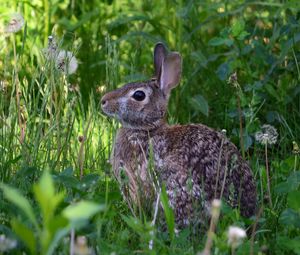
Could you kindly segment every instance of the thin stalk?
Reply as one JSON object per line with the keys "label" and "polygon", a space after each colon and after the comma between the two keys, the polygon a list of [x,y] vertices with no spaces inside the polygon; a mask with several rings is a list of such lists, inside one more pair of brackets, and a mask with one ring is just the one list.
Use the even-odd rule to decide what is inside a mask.
{"label": "thin stalk", "polygon": [[205,245],[205,247],[202,253],[204,255],[210,255],[213,242],[213,235],[214,237],[216,227],[219,219],[220,213],[221,201],[216,199],[214,200],[213,200],[211,208],[211,217],[210,226],[207,235],[207,239]]}
{"label": "thin stalk", "polygon": [[266,166],[267,182],[268,198],[270,206],[271,206],[272,209],[273,207],[271,196],[270,180],[269,168],[268,163],[268,155],[267,142],[265,145],[265,158]]}
{"label": "thin stalk", "polygon": [[44,2],[44,12],[45,16],[44,23],[45,23],[44,30],[44,43],[46,44],[48,40],[49,32],[50,16],[50,14],[49,1],[51,5],[51,1],[46,0],[42,1]]}
{"label": "thin stalk", "polygon": [[294,172],[296,172],[297,164],[298,164],[297,159],[297,154],[295,154],[294,161],[294,170],[293,168]]}
{"label": "thin stalk", "polygon": [[238,111],[239,117],[240,133],[240,145],[242,153],[243,160],[245,157],[244,143],[243,138],[243,129],[242,114],[240,98],[240,97],[237,93],[237,99]]}
{"label": "thin stalk", "polygon": [[225,168],[223,181],[221,189],[220,198],[222,198],[226,182],[227,175],[228,169],[228,160],[226,157],[226,161]]}
{"label": "thin stalk", "polygon": [[[158,212],[160,197],[161,191],[159,191],[156,202],[155,207],[153,219],[151,223],[151,226],[155,227],[153,226],[155,225]],[[149,250],[153,250],[153,240],[152,238],[149,242]],[[152,231],[150,233],[152,237],[154,235],[154,231]]]}
{"label": "thin stalk", "polygon": [[60,116],[61,112],[61,105],[60,103],[62,95],[61,90],[61,83],[57,84],[55,84],[54,89],[54,99],[55,113],[55,117],[57,129],[57,161],[59,161],[60,154],[61,148],[61,133],[60,129],[61,125],[61,120]]}
{"label": "thin stalk", "polygon": [[259,210],[259,211],[256,217],[255,222],[252,229],[250,243],[250,255],[253,255],[254,245],[255,232],[257,227],[259,218],[260,218],[263,211],[263,205]]}
{"label": "thin stalk", "polygon": [[235,255],[235,247],[233,246],[231,246],[231,255]]}
{"label": "thin stalk", "polygon": [[70,255],[74,255],[74,251],[75,239],[75,232],[74,228],[71,229],[70,238]]}
{"label": "thin stalk", "polygon": [[20,96],[19,81],[18,74],[17,61],[16,46],[15,37],[16,36],[12,35],[13,48],[14,58],[14,67],[15,71],[14,80],[15,85],[16,101],[17,112],[18,118],[18,122],[20,130],[20,136],[19,140],[22,145],[23,141],[23,132],[21,116],[20,101]]}
{"label": "thin stalk", "polygon": [[205,246],[203,253],[203,255],[210,255],[210,253],[213,241],[214,232],[216,227],[216,224],[212,217],[212,219],[211,220],[209,229],[207,238]]}
{"label": "thin stalk", "polygon": [[78,155],[78,164],[80,171],[80,180],[82,180],[83,176],[83,169],[85,157],[84,152],[84,144],[87,137],[87,133],[90,126],[91,120],[92,120],[92,116],[91,115],[88,121],[87,125],[85,129],[82,137],[80,137],[80,147]]}
{"label": "thin stalk", "polygon": [[[222,138],[220,149],[219,156],[218,155],[217,170],[217,174],[215,187],[214,198],[217,198],[217,194],[218,186],[219,182],[220,172],[221,159],[223,150],[224,138]],[[220,198],[222,197],[218,197],[218,199]]]}
{"label": "thin stalk", "polygon": [[[300,80],[300,70],[297,59],[294,49],[294,47],[292,47],[292,51],[295,62],[298,75],[298,80]],[[293,36],[293,40],[294,42],[294,38]],[[295,42],[294,43],[295,45]]]}

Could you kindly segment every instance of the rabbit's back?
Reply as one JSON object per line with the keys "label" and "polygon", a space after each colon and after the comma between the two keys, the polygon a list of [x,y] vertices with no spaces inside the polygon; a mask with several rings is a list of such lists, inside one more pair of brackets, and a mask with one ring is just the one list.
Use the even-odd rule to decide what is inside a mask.
{"label": "rabbit's back", "polygon": [[[127,175],[135,177],[129,177],[129,184],[131,181],[131,197],[148,197],[154,192],[148,167],[149,159],[150,155],[153,155],[155,173],[158,177],[160,181],[165,183],[170,202],[175,212],[178,225],[187,225],[189,222],[188,216],[194,216],[196,209],[203,210],[207,208],[213,198],[223,198],[234,206],[240,205],[241,209],[243,215],[248,216],[252,215],[255,209],[256,199],[255,186],[250,168],[247,164],[241,157],[236,147],[227,139],[225,135],[201,124],[181,125],[170,126],[166,125],[152,132],[146,132],[136,131],[129,129],[121,129],[117,139],[114,155],[117,162],[122,162],[122,166],[125,170]],[[119,176],[120,163],[114,166],[115,172]]]}
{"label": "rabbit's back", "polygon": [[[232,206],[240,206],[241,211],[244,216],[250,216],[255,213],[256,203],[256,190],[253,176],[251,170],[246,162],[241,157],[235,145],[229,141],[223,133],[214,130],[204,125],[199,124],[195,125],[194,124],[182,126],[169,126],[160,134],[153,138],[154,150],[156,158],[157,167],[162,179],[166,183],[171,203],[178,212],[187,215],[191,215],[195,201],[202,203],[202,208],[206,206],[214,198],[223,198],[229,202]],[[183,208],[176,208],[179,204]]]}

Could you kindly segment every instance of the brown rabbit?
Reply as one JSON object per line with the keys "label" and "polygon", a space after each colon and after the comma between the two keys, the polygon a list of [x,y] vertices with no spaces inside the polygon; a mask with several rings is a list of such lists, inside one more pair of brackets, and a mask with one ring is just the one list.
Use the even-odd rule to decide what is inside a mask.
{"label": "brown rabbit", "polygon": [[[155,78],[144,82],[129,83],[114,91],[105,94],[101,100],[102,108],[105,114],[119,120],[122,125],[118,132],[114,146],[112,157],[113,171],[121,186],[124,196],[130,204],[142,205],[146,202],[152,203],[156,191],[149,165],[152,161],[154,168],[154,175],[160,183],[165,183],[170,204],[175,213],[177,226],[182,227],[191,223],[191,219],[202,216],[195,209],[207,207],[214,198],[223,198],[233,206],[240,206],[241,214],[248,217],[255,213],[256,205],[256,189],[255,182],[248,164],[243,160],[234,144],[229,141],[225,135],[201,124],[178,125],[170,126],[166,123],[166,111],[171,90],[179,83],[181,75],[181,57],[179,53],[175,52],[168,53],[163,43],[158,43],[154,50],[154,58]],[[122,176],[126,177],[127,181],[122,180]]]}

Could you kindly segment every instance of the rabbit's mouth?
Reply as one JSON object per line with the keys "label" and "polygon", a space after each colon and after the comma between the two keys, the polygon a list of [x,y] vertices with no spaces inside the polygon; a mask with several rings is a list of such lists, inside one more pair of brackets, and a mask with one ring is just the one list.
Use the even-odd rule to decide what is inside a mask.
{"label": "rabbit's mouth", "polygon": [[111,118],[112,118],[116,119],[120,121],[121,120],[117,113],[109,110],[102,107],[102,110],[105,115]]}
{"label": "rabbit's mouth", "polygon": [[101,107],[104,114],[110,117],[115,117],[115,113],[111,112],[103,107]]}

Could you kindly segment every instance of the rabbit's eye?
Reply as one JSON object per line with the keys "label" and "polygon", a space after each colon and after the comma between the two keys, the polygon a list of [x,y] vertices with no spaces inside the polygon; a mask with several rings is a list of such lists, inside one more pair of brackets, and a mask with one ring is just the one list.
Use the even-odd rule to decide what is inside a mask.
{"label": "rabbit's eye", "polygon": [[146,96],[144,92],[139,90],[137,92],[136,90],[132,97],[136,100],[139,101],[143,101],[144,100]]}

